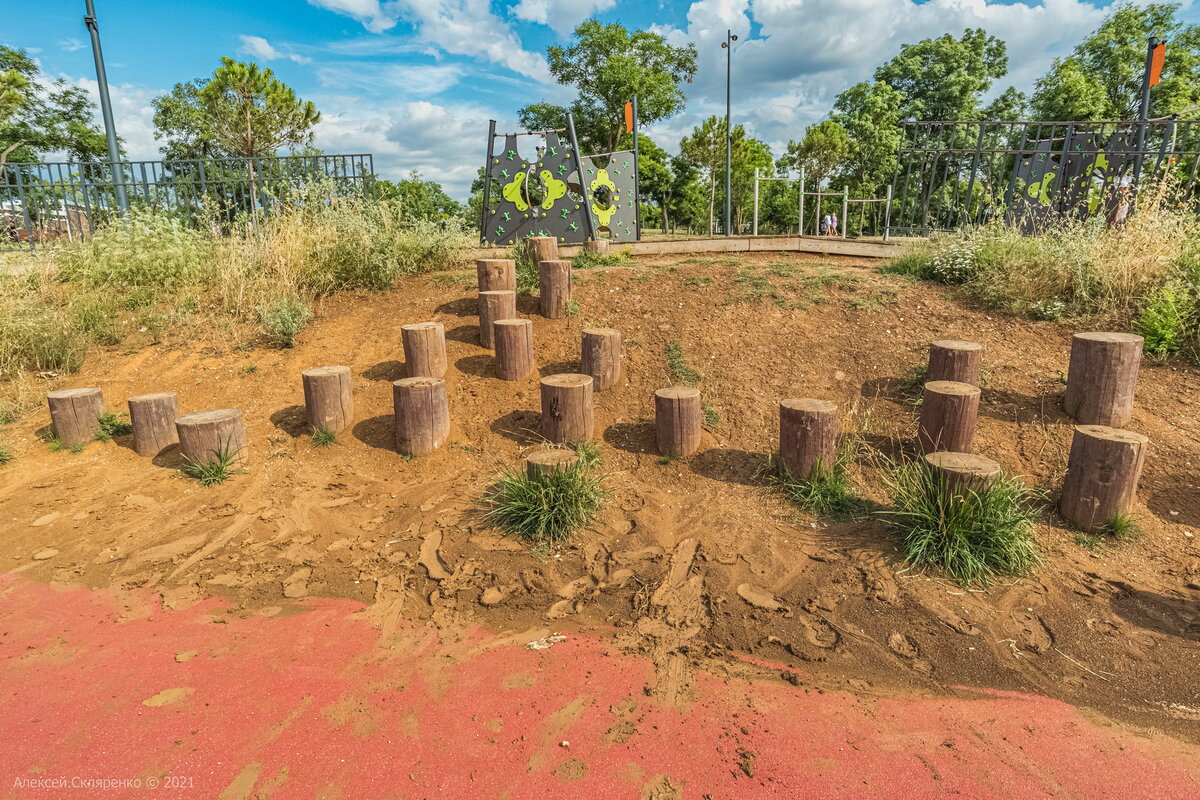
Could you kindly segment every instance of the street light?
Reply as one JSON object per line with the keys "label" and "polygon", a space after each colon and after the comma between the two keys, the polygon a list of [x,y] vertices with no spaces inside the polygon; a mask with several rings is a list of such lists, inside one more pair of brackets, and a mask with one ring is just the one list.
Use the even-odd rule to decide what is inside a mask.
{"label": "street light", "polygon": [[725,229],[727,237],[731,235],[731,157],[732,135],[730,126],[731,108],[731,65],[732,43],[739,39],[727,29],[727,40],[720,45],[727,50],[727,111],[725,120],[726,124],[726,180]]}
{"label": "street light", "polygon": [[85,25],[89,31],[96,69],[99,96],[106,137],[115,197],[120,215],[125,216],[129,209],[118,142],[112,110],[109,88],[103,58],[93,0],[86,0],[86,14],[84,18]]}

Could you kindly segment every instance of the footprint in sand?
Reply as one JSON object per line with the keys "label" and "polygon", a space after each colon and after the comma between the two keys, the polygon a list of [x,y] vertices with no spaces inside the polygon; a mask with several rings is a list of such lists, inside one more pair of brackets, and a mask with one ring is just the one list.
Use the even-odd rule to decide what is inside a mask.
{"label": "footprint in sand", "polygon": [[1052,634],[1041,618],[1033,613],[1021,612],[1013,616],[1013,620],[1017,627],[1015,637],[1023,649],[1038,654],[1045,652],[1051,648],[1054,640]]}
{"label": "footprint in sand", "polygon": [[892,632],[888,638],[888,646],[893,652],[909,661],[915,670],[926,673],[932,672],[932,665],[926,660],[920,657],[919,648],[911,638],[899,632]]}
{"label": "footprint in sand", "polygon": [[757,608],[770,611],[788,610],[788,607],[779,602],[772,593],[761,587],[752,584],[744,583],[738,586],[736,590],[739,596],[748,603]]}

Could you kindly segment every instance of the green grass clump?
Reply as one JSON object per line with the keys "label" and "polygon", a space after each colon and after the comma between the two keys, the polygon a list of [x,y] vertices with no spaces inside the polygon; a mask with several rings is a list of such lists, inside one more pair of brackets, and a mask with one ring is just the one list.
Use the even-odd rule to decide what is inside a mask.
{"label": "green grass clump", "polygon": [[10,447],[6,445],[0,445],[0,465],[5,465],[9,463],[14,459],[14,455]]}
{"label": "green grass clump", "polygon": [[514,534],[538,548],[546,549],[569,539],[572,534],[590,523],[596,516],[608,493],[581,454],[581,460],[571,468],[548,473],[536,479],[530,479],[524,469],[511,469],[503,472],[493,489],[484,499],[492,505],[485,518],[508,533]]}
{"label": "green grass clump", "polygon": [[692,386],[702,381],[704,377],[691,367],[685,359],[681,343],[677,340],[672,340],[666,343],[664,350],[669,373],[673,382],[686,386]]}
{"label": "green grass clump", "polygon": [[711,404],[704,404],[702,407],[702,424],[704,428],[711,431],[720,423],[720,414]]}
{"label": "green grass clump", "polygon": [[564,312],[567,317],[571,317],[578,316],[581,311],[581,305],[576,299],[570,299],[565,305]]}
{"label": "green grass clump", "polygon": [[335,443],[337,438],[335,432],[327,428],[320,426],[313,426],[311,436],[311,442],[313,446],[322,447]]}
{"label": "green grass clump", "polygon": [[572,269],[585,269],[623,266],[631,262],[626,250],[611,251],[606,254],[594,253],[581,249],[579,253],[572,258]]}
{"label": "green grass clump", "polygon": [[94,437],[99,441],[106,442],[111,441],[113,437],[130,435],[133,429],[131,424],[121,419],[115,414],[111,412],[106,412],[98,419],[99,427]]}
{"label": "green grass clump", "polygon": [[1116,542],[1132,541],[1138,539],[1142,534],[1141,529],[1135,518],[1123,512],[1117,512],[1104,525],[1092,532],[1080,531],[1075,534],[1074,540],[1076,544],[1086,549],[1094,551],[1105,551]]}
{"label": "green grass clump", "polygon": [[296,336],[311,318],[311,311],[302,299],[293,296],[279,298],[258,308],[258,312],[263,326],[263,333],[273,342],[284,349],[294,346]]}
{"label": "green grass clump", "polygon": [[1155,357],[1164,358],[1179,351],[1185,342],[1189,328],[1196,314],[1196,299],[1189,290],[1178,282],[1172,282],[1164,285],[1150,295],[1135,321],[1134,330],[1144,337],[1145,352]]}
{"label": "green grass clump", "polygon": [[919,567],[935,567],[960,584],[986,586],[1000,576],[1020,576],[1029,574],[1042,560],[1036,548],[1033,536],[1037,493],[1007,475],[1001,475],[989,486],[979,489],[951,489],[923,460],[896,466],[888,480],[893,507],[881,512],[902,538],[902,550],[907,562]]}
{"label": "green grass clump", "polygon": [[524,241],[518,241],[510,247],[508,255],[515,263],[517,290],[518,294],[530,295],[539,288],[539,274],[537,265],[528,251]]}
{"label": "green grass clump", "polygon": [[208,460],[193,460],[185,455],[182,470],[188,475],[196,480],[203,486],[207,487],[223,483],[235,475],[246,471],[235,466],[239,458],[239,453],[232,450],[232,440],[229,440],[215,453]]}
{"label": "green grass clump", "polygon": [[849,470],[857,445],[848,439],[839,448],[833,463],[828,465],[818,462],[809,477],[801,478],[793,474],[778,454],[773,454],[768,466],[769,483],[799,508],[818,515],[845,515],[855,511],[861,503],[852,486],[849,476]]}

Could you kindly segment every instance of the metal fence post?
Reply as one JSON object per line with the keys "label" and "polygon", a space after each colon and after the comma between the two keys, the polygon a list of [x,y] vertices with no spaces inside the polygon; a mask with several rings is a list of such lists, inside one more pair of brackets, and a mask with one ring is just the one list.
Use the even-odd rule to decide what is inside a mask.
{"label": "metal fence post", "polygon": [[759,168],[755,167],[754,184],[753,209],[753,235],[757,237],[759,229]]}
{"label": "metal fence post", "polygon": [[799,187],[798,214],[798,235],[803,237],[804,231],[805,192],[806,188],[805,170],[802,166],[800,170]]}
{"label": "metal fence post", "polygon": [[893,188],[890,184],[887,188],[885,204],[885,214],[883,234],[883,242],[888,243],[890,236],[890,222],[892,206]]}
{"label": "metal fence post", "polygon": [[845,186],[843,192],[842,212],[841,229],[840,234],[843,238],[847,238],[848,232],[848,186]]}

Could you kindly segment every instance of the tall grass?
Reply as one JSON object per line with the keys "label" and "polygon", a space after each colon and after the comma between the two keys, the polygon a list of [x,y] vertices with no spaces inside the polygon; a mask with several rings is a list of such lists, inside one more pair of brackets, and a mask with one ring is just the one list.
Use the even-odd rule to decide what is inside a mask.
{"label": "tall grass", "polygon": [[546,473],[535,479],[529,477],[524,469],[509,469],[503,472],[494,487],[484,498],[491,506],[485,518],[508,533],[515,534],[542,551],[566,541],[577,531],[590,523],[597,515],[607,494],[595,472],[599,452],[592,449],[577,450],[581,459],[570,468]]}

